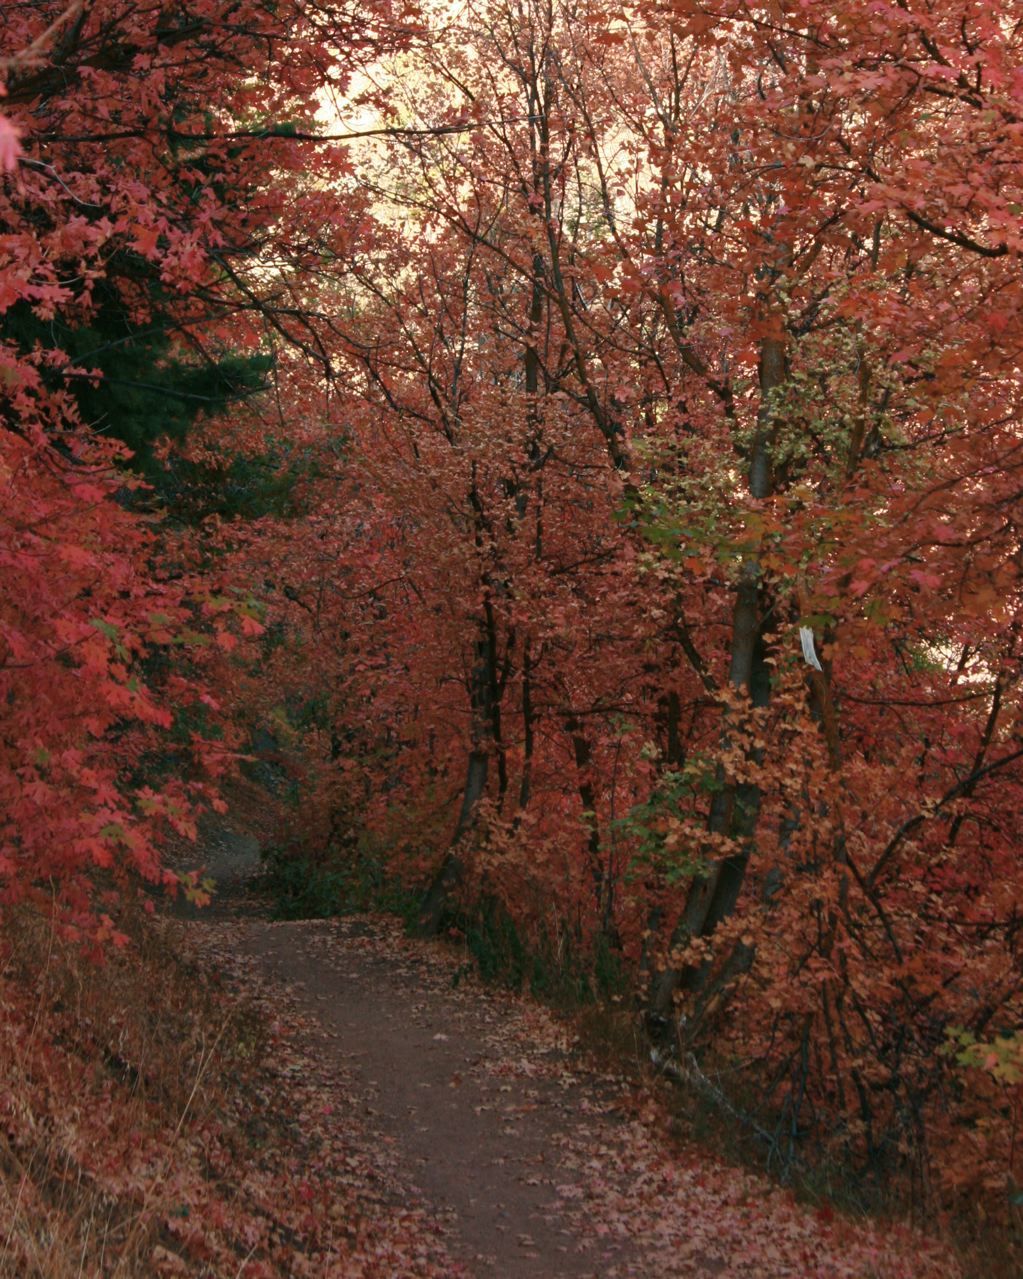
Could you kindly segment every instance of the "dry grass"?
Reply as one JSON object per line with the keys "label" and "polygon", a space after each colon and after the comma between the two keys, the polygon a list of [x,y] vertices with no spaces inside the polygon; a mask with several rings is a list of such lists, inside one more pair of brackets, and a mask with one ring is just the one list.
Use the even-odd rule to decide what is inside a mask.
{"label": "dry grass", "polygon": [[[157,1279],[167,1275],[200,1279],[376,1279],[385,1274],[438,1279],[453,1273],[435,1221],[407,1203],[407,1192],[354,1119],[343,1080],[304,1047],[305,1025],[296,1012],[271,999],[236,962],[232,940],[170,920],[137,915],[116,920],[132,942],[97,967],[72,946],[60,943],[44,918],[25,910],[4,918],[0,956],[0,1277],[12,1279]],[[217,976],[220,962],[232,966],[228,979]],[[188,956],[201,940],[201,962]]]}
{"label": "dry grass", "polygon": [[5,917],[0,978],[0,1275],[59,1279],[69,1276],[174,1273],[177,1242],[166,1222],[190,1213],[189,1200],[209,1201],[211,1169],[202,1149],[214,1113],[229,1109],[230,1096],[261,1055],[260,1033],[249,1015],[179,955],[172,925],[136,917],[119,921],[132,936],[132,946],[97,965],[57,937],[47,919],[23,909]]}

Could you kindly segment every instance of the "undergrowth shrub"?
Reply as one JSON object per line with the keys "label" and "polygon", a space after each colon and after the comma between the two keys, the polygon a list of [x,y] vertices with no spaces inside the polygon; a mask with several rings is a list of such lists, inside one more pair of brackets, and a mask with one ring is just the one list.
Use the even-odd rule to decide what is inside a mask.
{"label": "undergrowth shrub", "polygon": [[526,937],[509,913],[492,898],[485,898],[463,913],[451,916],[451,932],[461,936],[474,965],[484,980],[518,991],[526,991],[554,1006],[571,1009],[621,998],[627,990],[627,977],[619,956],[605,938],[598,938],[592,950],[584,950],[567,930],[542,927],[534,938]]}
{"label": "undergrowth shrub", "polygon": [[387,911],[408,918],[417,900],[389,873],[383,861],[367,851],[316,857],[277,846],[266,850],[260,885],[271,896],[273,917],[285,920],[328,918],[339,915],[374,910]]}

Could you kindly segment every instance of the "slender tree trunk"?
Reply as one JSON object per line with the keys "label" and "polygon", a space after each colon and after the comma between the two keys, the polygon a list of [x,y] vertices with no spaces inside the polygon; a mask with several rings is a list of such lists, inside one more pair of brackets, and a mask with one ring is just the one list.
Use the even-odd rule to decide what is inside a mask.
{"label": "slender tree trunk", "polygon": [[[428,936],[436,934],[448,905],[463,878],[465,867],[458,850],[474,825],[479,803],[485,794],[488,781],[491,747],[496,755],[499,796],[502,800],[508,789],[507,753],[503,741],[501,710],[502,681],[499,674],[497,624],[490,592],[493,583],[484,581],[484,615],[470,683],[470,701],[472,709],[472,740],[458,821],[449,850],[422,901],[417,922],[418,933]],[[541,464],[539,403],[540,365],[537,343],[543,316],[544,286],[544,263],[541,255],[536,253],[529,312],[529,338],[523,355],[526,390],[530,398],[528,413],[530,457],[538,472]],[[531,666],[528,636],[523,660],[522,710],[524,725],[524,758],[518,796],[517,820],[530,801],[535,734],[535,714],[532,702]],[[483,505],[474,483],[469,499],[476,514],[476,548],[482,549]],[[537,480],[536,557],[541,555],[542,485]]]}
{"label": "slender tree trunk", "polygon": [[530,642],[528,636],[524,644],[523,655],[521,696],[521,707],[523,726],[523,756],[518,798],[518,809],[515,820],[518,823],[529,804],[531,796],[532,768],[535,746],[535,718],[532,700],[532,655]]}
{"label": "slender tree trunk", "polygon": [[[685,747],[681,732],[681,703],[677,692],[673,690],[659,700],[658,717],[661,739],[664,743],[663,770],[677,771],[683,767],[685,762]],[[657,899],[663,888],[663,877],[655,873],[644,884],[646,898],[655,898],[655,904],[648,910],[639,967],[641,983],[649,984],[653,966],[653,950],[662,926],[664,912],[663,903]]]}
{"label": "slender tree trunk", "polygon": [[596,795],[591,772],[592,750],[588,739],[583,735],[578,720],[573,716],[566,719],[565,726],[572,742],[574,759],[578,775],[577,788],[583,810],[583,820],[587,828],[587,858],[593,887],[594,899],[598,917],[603,918],[606,898],[609,889],[607,868],[602,858],[602,845],[596,809]]}
{"label": "slender tree trunk", "polygon": [[475,659],[470,678],[471,742],[459,813],[449,849],[421,903],[417,920],[417,930],[420,935],[431,936],[438,932],[445,912],[464,875],[465,866],[459,850],[474,827],[480,802],[485,794],[489,775],[490,741],[493,724],[491,702],[493,690],[490,677],[489,644],[485,628],[481,626],[475,647]]}
{"label": "slender tree trunk", "polygon": [[[760,789],[750,782],[728,782],[721,766],[708,820],[708,833],[729,836],[738,846],[734,853],[713,863],[705,876],[693,880],[683,911],[669,942],[671,954],[682,951],[692,939],[708,936],[734,910],[742,888],[753,845],[760,807]],[[760,548],[749,554],[741,566],[733,612],[729,683],[746,694],[754,708],[767,706],[770,700],[770,669],[766,662],[763,629],[765,611],[761,585]],[[752,447],[748,477],[751,496],[759,500],[769,497],[773,489],[772,444],[774,433],[774,395],[787,378],[784,337],[765,337],[761,343],[760,374],[761,404],[757,434]],[[706,978],[706,967],[673,963],[652,979],[648,999],[648,1020],[653,1034],[671,1039],[670,1014],[677,989],[700,987]],[[729,728],[726,721],[721,746],[728,746]]]}

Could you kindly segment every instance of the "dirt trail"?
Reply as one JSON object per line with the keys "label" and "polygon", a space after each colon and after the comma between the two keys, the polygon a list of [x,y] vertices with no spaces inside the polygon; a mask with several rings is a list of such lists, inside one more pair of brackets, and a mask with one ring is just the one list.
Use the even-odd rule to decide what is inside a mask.
{"label": "dirt trail", "polygon": [[366,917],[293,923],[270,922],[246,888],[258,864],[258,842],[226,828],[206,832],[207,867],[221,889],[212,912],[185,911],[213,955],[235,956],[278,1004],[298,1010],[308,1028],[307,1060],[324,1063],[342,1084],[347,1108],[328,1122],[357,1126],[400,1172],[400,1193],[441,1223],[452,1274],[508,1279],[659,1278],[720,1279],[945,1279],[957,1272],[938,1247],[906,1230],[876,1228],[808,1210],[763,1179],[719,1163],[705,1150],[682,1151],[665,1141],[666,1116],[657,1101],[586,1065],[561,1026],[536,1004],[485,988],[461,970],[452,948],[408,941],[393,920]]}
{"label": "dirt trail", "polygon": [[[285,923],[267,921],[249,884],[259,867],[259,841],[214,818],[202,830],[207,872],[218,885],[212,909],[181,908],[177,913],[196,922],[233,920],[230,944],[256,963],[265,981],[286,984],[288,1001],[324,1032],[333,1063],[346,1077],[346,1092],[361,1104],[360,1122],[393,1149],[410,1188],[444,1223],[446,1248],[472,1275],[538,1279],[585,1279],[590,1276],[642,1276],[649,1273],[623,1225],[591,1220],[587,1210],[593,1167],[580,1174],[592,1154],[594,1123],[612,1133],[621,1123],[622,1088],[596,1075],[580,1075],[558,1024],[531,1004],[487,989],[461,970],[456,954],[439,944],[417,945],[404,939],[394,921],[363,918]],[[712,1274],[702,1267],[685,1274]]]}
{"label": "dirt trail", "polygon": [[515,1278],[538,1275],[569,1278],[615,1273],[639,1275],[622,1241],[573,1219],[572,1207],[584,1193],[571,1137],[583,1118],[615,1124],[615,1098],[609,1086],[573,1074],[567,1053],[556,1045],[531,1043],[527,1021],[504,999],[454,990],[444,966],[396,949],[384,922],[343,921],[327,925],[250,923],[243,944],[270,977],[294,986],[298,1003],[331,1034],[337,1053],[361,1097],[370,1125],[401,1149],[408,1178],[451,1227],[447,1247],[476,1273]]}

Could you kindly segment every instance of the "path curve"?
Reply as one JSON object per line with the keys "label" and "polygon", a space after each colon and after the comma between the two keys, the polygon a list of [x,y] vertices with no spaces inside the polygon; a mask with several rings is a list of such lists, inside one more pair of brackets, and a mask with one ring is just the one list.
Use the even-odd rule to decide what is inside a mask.
{"label": "path curve", "polygon": [[269,922],[248,887],[258,863],[258,842],[224,823],[221,832],[206,831],[207,867],[220,882],[213,910],[176,910],[207,940],[207,954],[244,963],[271,999],[298,1011],[310,1031],[307,1060],[324,1061],[342,1083],[349,1109],[334,1116],[338,1126],[354,1125],[384,1151],[412,1197],[444,1227],[444,1244],[457,1274],[484,1279],[588,1279],[934,1279],[957,1279],[958,1266],[940,1246],[905,1227],[845,1221],[828,1209],[816,1214],[761,1177],[723,1164],[705,1149],[680,1148],[666,1140],[667,1116],[659,1100],[585,1064],[563,1027],[541,1006],[482,986],[449,946],[410,941],[393,918],[361,916],[327,921]]}
{"label": "path curve", "polygon": [[428,1203],[452,1224],[448,1248],[477,1274],[513,1279],[584,1279],[597,1275],[641,1275],[626,1241],[606,1229],[582,1231],[574,1208],[585,1193],[571,1136],[582,1119],[616,1125],[616,1090],[594,1078],[580,1079],[548,1018],[525,1018],[511,1000],[478,990],[455,990],[446,965],[398,948],[384,921],[345,920],[330,924],[247,924],[243,945],[269,979],[289,983],[301,1008],[328,1031],[372,1127],[403,1150],[406,1173]]}

